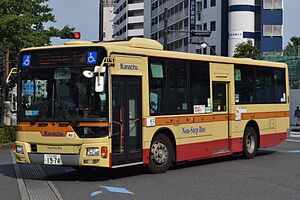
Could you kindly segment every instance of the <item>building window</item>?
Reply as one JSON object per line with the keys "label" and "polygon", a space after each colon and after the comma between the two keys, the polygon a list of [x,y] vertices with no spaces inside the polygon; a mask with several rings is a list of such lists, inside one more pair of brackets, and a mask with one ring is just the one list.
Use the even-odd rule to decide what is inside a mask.
{"label": "building window", "polygon": [[205,1],[202,3],[204,3],[203,8],[206,9],[207,7],[207,0],[203,0]]}
{"label": "building window", "polygon": [[216,6],[216,0],[211,0],[211,7],[212,7]]}
{"label": "building window", "polygon": [[202,50],[203,54],[207,54],[207,47],[203,48],[203,52]]}
{"label": "building window", "polygon": [[263,25],[263,36],[266,37],[281,37],[282,35],[282,25]]}
{"label": "building window", "polygon": [[210,21],[210,31],[216,31],[216,21],[212,21],[211,23]]}
{"label": "building window", "polygon": [[263,7],[265,9],[272,9],[270,10],[277,9],[282,9],[283,7],[283,1],[281,0],[264,0],[263,3],[264,4]]}
{"label": "building window", "polygon": [[204,23],[203,26],[203,30],[207,30],[207,23]]}
{"label": "building window", "polygon": [[216,55],[216,46],[211,46],[210,49],[210,55]]}

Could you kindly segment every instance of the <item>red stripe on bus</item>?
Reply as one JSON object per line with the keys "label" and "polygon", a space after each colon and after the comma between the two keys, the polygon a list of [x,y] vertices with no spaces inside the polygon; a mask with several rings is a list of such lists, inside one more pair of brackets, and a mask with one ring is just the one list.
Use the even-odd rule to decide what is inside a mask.
{"label": "red stripe on bus", "polygon": [[[242,152],[243,148],[243,138],[234,138],[229,140],[229,145],[228,144],[228,139],[217,140],[213,141],[196,143],[180,145],[177,145],[176,152],[176,162],[185,161],[189,161],[202,159],[222,156],[226,155],[230,155],[234,153]],[[265,148],[274,146],[279,144],[285,140],[287,135],[286,131],[281,133],[262,135],[260,137],[260,148]],[[144,164],[149,164],[149,160],[150,150],[148,149],[143,149],[143,160]],[[230,148],[230,152],[225,152],[229,148],[225,148],[229,146]]]}
{"label": "red stripe on bus", "polygon": [[260,140],[260,148],[265,148],[274,146],[279,144],[284,141],[287,137],[287,132],[281,132],[283,133],[271,134],[265,135],[261,135]]}

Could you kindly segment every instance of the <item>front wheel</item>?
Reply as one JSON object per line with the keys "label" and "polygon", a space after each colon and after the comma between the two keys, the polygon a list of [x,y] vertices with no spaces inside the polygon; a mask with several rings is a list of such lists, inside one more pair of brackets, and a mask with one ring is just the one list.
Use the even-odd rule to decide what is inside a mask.
{"label": "front wheel", "polygon": [[173,152],[172,143],[169,138],[165,135],[159,134],[154,138],[150,148],[150,159],[148,167],[151,172],[154,173],[162,173],[166,172],[171,165],[172,164]]}
{"label": "front wheel", "polygon": [[251,159],[256,155],[257,151],[257,137],[255,129],[253,127],[247,126],[245,130],[243,140],[243,153],[245,158],[250,159]]}

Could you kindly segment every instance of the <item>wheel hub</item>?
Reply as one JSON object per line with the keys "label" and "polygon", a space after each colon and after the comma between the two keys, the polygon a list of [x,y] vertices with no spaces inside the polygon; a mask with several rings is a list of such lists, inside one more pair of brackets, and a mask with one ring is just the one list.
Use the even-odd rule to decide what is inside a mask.
{"label": "wheel hub", "polygon": [[255,145],[255,141],[253,135],[251,135],[249,134],[246,139],[246,144],[247,150],[249,153],[253,153],[254,151]]}
{"label": "wheel hub", "polygon": [[158,141],[154,143],[151,148],[151,159],[157,164],[161,165],[165,163],[166,163],[166,162],[168,158],[168,151],[166,145],[159,141]]}

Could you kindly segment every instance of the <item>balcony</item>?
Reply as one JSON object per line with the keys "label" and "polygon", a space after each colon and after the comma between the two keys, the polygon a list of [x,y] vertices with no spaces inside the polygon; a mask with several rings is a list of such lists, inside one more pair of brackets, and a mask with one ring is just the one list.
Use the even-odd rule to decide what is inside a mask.
{"label": "balcony", "polygon": [[124,3],[127,1],[125,0],[121,0],[116,4],[114,6],[113,12],[115,13],[118,8]]}
{"label": "balcony", "polygon": [[130,4],[128,5],[128,9],[129,11],[136,10],[144,10],[144,3],[133,3],[135,4]]}
{"label": "balcony", "polygon": [[134,17],[129,17],[128,19],[128,23],[143,23],[144,21],[144,16],[132,16]]}
{"label": "balcony", "polygon": [[131,29],[133,30],[128,30],[128,37],[139,36],[143,36],[144,34],[144,29]]}

